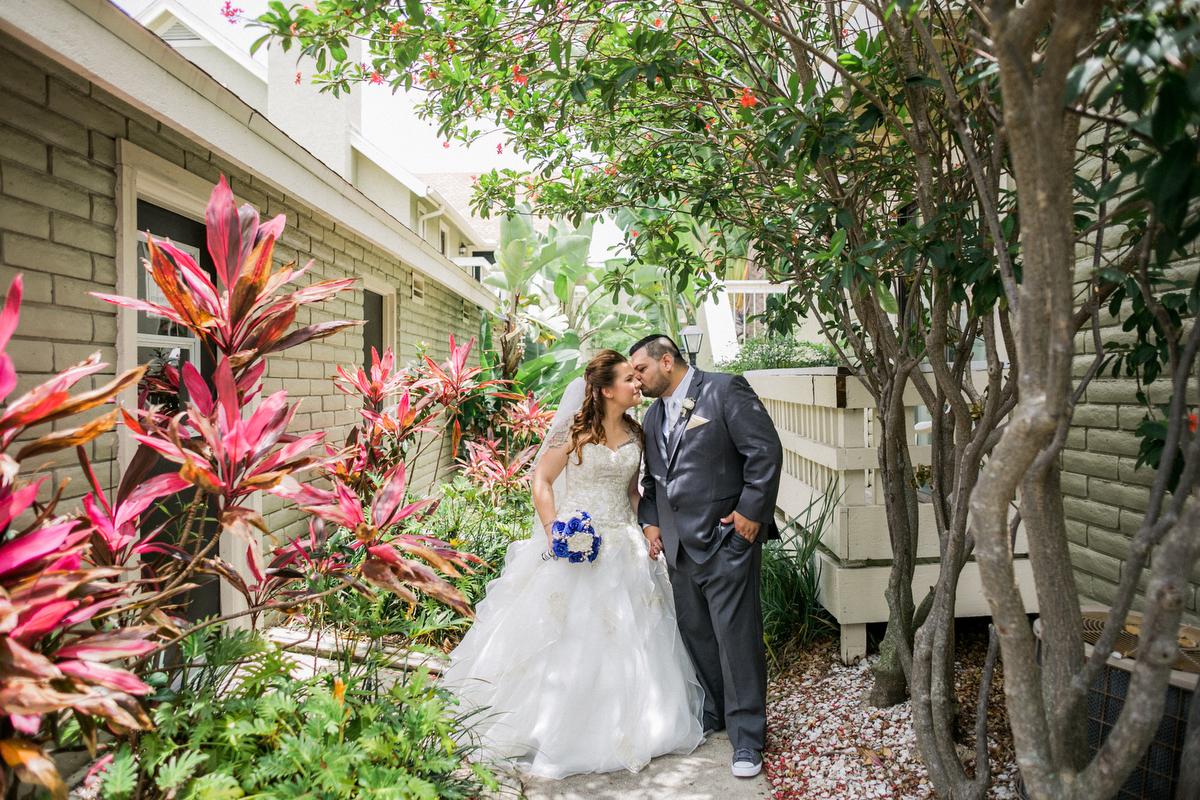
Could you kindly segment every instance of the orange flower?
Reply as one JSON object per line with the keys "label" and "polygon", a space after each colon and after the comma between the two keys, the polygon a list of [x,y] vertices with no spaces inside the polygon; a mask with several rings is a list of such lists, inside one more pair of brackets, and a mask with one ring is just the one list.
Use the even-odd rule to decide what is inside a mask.
{"label": "orange flower", "polygon": [[379,85],[385,82],[381,74],[374,70],[370,76],[370,83],[375,85]]}
{"label": "orange flower", "polygon": [[741,106],[744,108],[751,108],[755,106],[758,101],[749,88],[744,88],[742,95],[739,101]]}
{"label": "orange flower", "polygon": [[1194,433],[1197,429],[1197,425],[1198,419],[1196,414],[1189,414],[1188,417],[1189,427],[1189,431]]}

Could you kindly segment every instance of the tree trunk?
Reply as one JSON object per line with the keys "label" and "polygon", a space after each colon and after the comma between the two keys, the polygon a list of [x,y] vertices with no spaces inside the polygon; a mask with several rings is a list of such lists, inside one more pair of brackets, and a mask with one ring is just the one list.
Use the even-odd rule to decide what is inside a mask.
{"label": "tree trunk", "polygon": [[881,649],[881,656],[873,668],[874,682],[868,698],[869,705],[886,708],[908,698],[908,681],[901,656],[901,651],[910,652],[912,647],[914,610],[912,581],[915,568],[917,540],[919,532],[918,502],[909,448],[903,397],[908,371],[898,372],[881,395],[879,405],[881,434],[878,449],[879,466],[877,491],[883,490],[892,552],[892,564],[887,592],[889,619]]}

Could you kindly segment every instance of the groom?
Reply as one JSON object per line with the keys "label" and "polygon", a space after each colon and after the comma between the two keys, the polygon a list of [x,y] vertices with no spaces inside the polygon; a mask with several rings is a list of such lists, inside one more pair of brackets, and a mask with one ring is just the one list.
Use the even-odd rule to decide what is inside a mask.
{"label": "groom", "polygon": [[629,352],[643,394],[657,399],[645,415],[645,470],[638,516],[650,544],[650,557],[666,553],[680,631],[705,693],[703,725],[707,732],[727,728],[734,751],[732,773],[740,778],[760,774],[766,730],[766,664],[759,590],[762,540],[779,537],[773,518],[781,473],[782,447],[774,426],[761,401],[742,376],[703,372],[687,365],[672,339],[656,334],[638,341]]}

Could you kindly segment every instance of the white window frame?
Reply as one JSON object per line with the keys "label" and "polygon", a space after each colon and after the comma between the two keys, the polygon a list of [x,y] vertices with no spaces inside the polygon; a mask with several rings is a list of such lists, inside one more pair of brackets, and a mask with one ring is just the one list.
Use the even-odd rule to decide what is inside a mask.
{"label": "white window frame", "polygon": [[[370,275],[361,275],[363,289],[379,295],[383,298],[383,334],[382,339],[385,350],[390,347],[398,364],[400,360],[400,355],[397,349],[397,290],[395,286],[377,277]],[[381,359],[384,353],[380,353]]]}
{"label": "white window frame", "polygon": [[[208,199],[215,184],[124,139],[116,139],[116,269],[115,294],[137,298],[138,260],[137,201],[141,199],[194,220],[204,222]],[[137,366],[138,331],[136,310],[118,306],[116,321],[116,366],[118,374]],[[230,534],[222,534],[218,554],[241,574],[249,574],[244,546]],[[220,607],[223,615],[248,609],[246,599],[223,580],[220,586]],[[123,474],[136,450],[136,444],[125,425],[118,425],[117,462]],[[137,388],[132,386],[117,396],[118,404],[133,410],[137,405]],[[249,507],[262,514],[261,492],[249,498]],[[231,621],[235,627],[249,627],[248,616]],[[235,200],[240,206],[243,200],[235,196]]]}

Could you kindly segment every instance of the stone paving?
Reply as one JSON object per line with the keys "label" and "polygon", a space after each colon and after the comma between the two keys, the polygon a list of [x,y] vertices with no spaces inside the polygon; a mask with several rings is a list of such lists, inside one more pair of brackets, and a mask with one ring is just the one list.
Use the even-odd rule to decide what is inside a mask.
{"label": "stone paving", "polygon": [[684,756],[665,756],[655,759],[637,775],[626,771],[573,776],[560,781],[532,778],[525,779],[524,793],[527,800],[748,800],[771,797],[771,790],[765,772],[752,779],[736,779],[731,773],[732,748],[726,734],[722,732],[712,736],[691,754]]}

